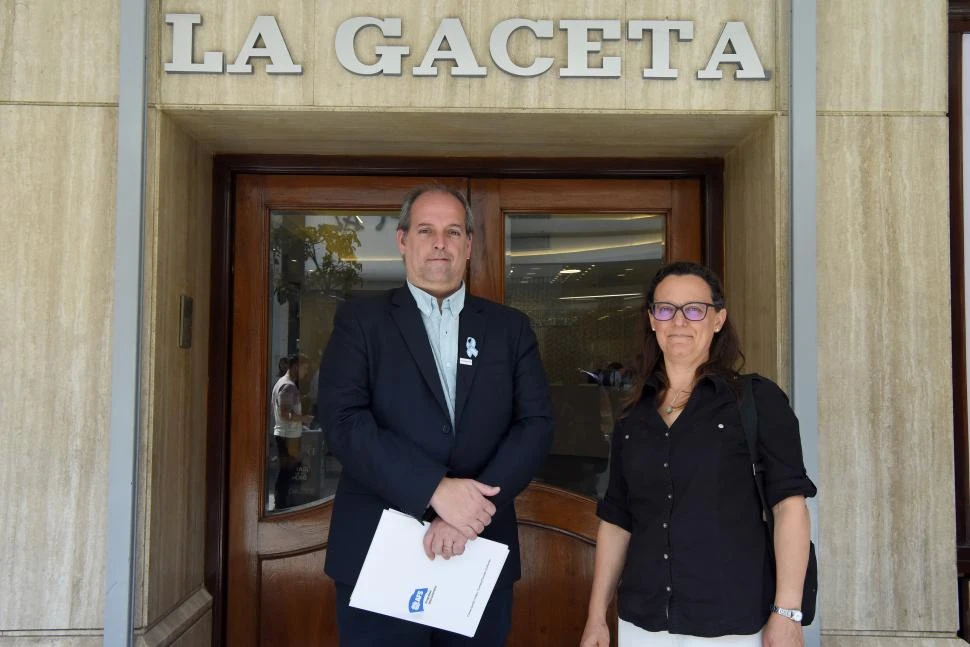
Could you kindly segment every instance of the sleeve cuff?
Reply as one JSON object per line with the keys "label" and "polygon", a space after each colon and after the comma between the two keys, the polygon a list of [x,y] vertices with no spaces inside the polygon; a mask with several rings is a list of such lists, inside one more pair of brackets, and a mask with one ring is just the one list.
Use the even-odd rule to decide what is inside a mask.
{"label": "sleeve cuff", "polygon": [[807,498],[814,497],[817,493],[817,488],[807,475],[803,477],[786,479],[766,486],[766,502],[769,508],[770,508],[786,498],[793,496],[803,496]]}
{"label": "sleeve cuff", "polygon": [[602,520],[622,528],[632,533],[632,517],[628,511],[612,502],[603,499],[598,502],[596,514]]}

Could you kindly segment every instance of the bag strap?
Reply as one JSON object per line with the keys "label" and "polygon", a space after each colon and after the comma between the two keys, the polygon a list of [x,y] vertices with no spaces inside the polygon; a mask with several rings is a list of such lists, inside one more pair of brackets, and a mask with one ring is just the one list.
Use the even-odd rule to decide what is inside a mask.
{"label": "bag strap", "polygon": [[749,452],[753,475],[763,512],[763,518],[767,526],[768,534],[768,547],[773,559],[774,555],[774,527],[772,510],[768,507],[764,487],[763,468],[758,451],[758,434],[757,411],[753,390],[754,373],[739,376],[743,383],[743,394],[740,409],[742,423]]}

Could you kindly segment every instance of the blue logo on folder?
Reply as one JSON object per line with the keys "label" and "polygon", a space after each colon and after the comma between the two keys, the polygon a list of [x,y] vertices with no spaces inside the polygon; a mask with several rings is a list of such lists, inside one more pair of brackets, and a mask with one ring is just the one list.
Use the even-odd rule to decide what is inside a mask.
{"label": "blue logo on folder", "polygon": [[428,590],[427,588],[421,588],[415,590],[410,599],[409,606],[409,612],[414,613],[424,612],[424,605]]}

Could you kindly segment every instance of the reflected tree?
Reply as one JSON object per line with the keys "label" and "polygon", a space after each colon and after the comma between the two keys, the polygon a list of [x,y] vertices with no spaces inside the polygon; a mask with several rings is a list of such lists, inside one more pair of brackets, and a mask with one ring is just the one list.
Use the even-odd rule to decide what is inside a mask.
{"label": "reflected tree", "polygon": [[313,293],[329,297],[342,297],[361,281],[362,265],[354,260],[360,241],[356,230],[339,224],[322,224],[314,226],[284,226],[272,228],[271,237],[273,261],[279,270],[275,275],[274,294],[279,303],[299,303],[301,296]]}

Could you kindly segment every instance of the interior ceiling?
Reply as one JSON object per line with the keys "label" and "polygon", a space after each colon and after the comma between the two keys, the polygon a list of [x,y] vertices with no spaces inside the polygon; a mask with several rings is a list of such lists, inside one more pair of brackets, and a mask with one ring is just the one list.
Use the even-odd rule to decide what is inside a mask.
{"label": "interior ceiling", "polygon": [[599,157],[664,158],[723,157],[749,134],[774,115],[722,113],[684,114],[521,112],[514,113],[451,111],[421,112],[404,111],[382,112],[310,109],[208,110],[187,108],[164,110],[191,136],[214,154],[249,154],[501,157]]}

